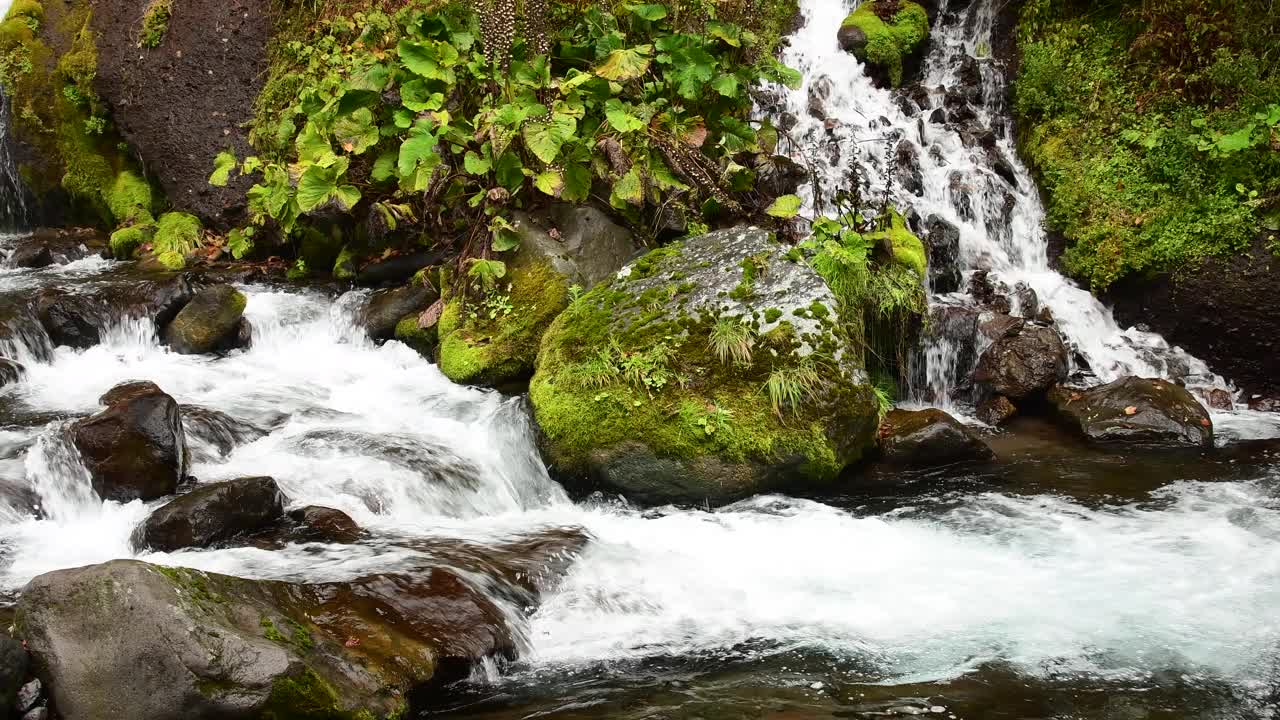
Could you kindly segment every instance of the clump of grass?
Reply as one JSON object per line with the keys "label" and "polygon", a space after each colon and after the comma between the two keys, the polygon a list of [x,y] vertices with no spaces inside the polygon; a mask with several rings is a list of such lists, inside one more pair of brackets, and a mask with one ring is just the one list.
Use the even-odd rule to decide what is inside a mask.
{"label": "clump of grass", "polygon": [[794,367],[778,368],[771,372],[765,384],[765,389],[769,396],[774,413],[781,419],[785,411],[796,412],[802,403],[815,397],[822,388],[823,380],[816,368],[809,362]]}
{"label": "clump of grass", "polygon": [[722,317],[717,320],[710,333],[708,343],[710,349],[722,363],[732,362],[739,365],[750,365],[752,358],[752,352],[755,342],[755,334],[752,328],[737,318]]}
{"label": "clump of grass", "polygon": [[165,35],[172,11],[172,0],[152,0],[145,11],[138,43],[143,47],[152,48],[160,45]]}

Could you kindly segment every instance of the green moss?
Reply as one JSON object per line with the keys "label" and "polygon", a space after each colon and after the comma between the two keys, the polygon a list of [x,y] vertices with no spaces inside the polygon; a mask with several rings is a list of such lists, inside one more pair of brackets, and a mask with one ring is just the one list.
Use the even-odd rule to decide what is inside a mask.
{"label": "green moss", "polygon": [[927,272],[925,247],[922,241],[908,229],[901,214],[890,208],[888,226],[881,230],[864,236],[869,240],[877,242],[887,239],[892,250],[893,261],[903,267],[913,270],[922,281],[926,277]]}
{"label": "green moss", "polygon": [[[549,457],[558,468],[571,474],[587,474],[602,450],[630,443],[643,444],[658,456],[696,463],[708,457],[724,463],[778,463],[787,458],[799,458],[803,475],[816,481],[832,480],[856,451],[855,437],[839,453],[826,434],[835,417],[848,417],[874,405],[871,387],[835,380],[822,401],[809,402],[792,416],[780,417],[772,408],[764,389],[771,372],[805,363],[829,363],[822,355],[801,359],[793,326],[786,324],[759,338],[750,363],[723,363],[715,357],[710,340],[715,318],[671,314],[670,310],[635,314],[635,297],[617,288],[625,286],[626,280],[599,285],[560,314],[545,335],[529,392],[539,425],[548,438]],[[615,325],[615,312],[629,319]],[[805,338],[826,348],[820,338]],[[770,323],[782,315],[775,308]]]}
{"label": "green moss", "polygon": [[263,635],[265,639],[281,644],[288,644],[287,639],[279,631],[272,620],[266,616],[262,616],[260,620],[260,625],[263,630]]}
{"label": "green moss", "polygon": [[[260,720],[374,720],[375,716],[368,710],[344,710],[336,688],[310,668],[306,668],[299,675],[278,678],[273,682],[271,693],[259,716]],[[385,716],[389,718],[403,711],[403,707]]]}
{"label": "green moss", "polygon": [[169,212],[159,217],[153,242],[154,253],[158,256],[171,253],[183,257],[195,250],[200,245],[203,228],[198,218],[191,214],[179,212]]}
{"label": "green moss", "polygon": [[[568,281],[545,261],[532,261],[526,265],[514,267],[510,272],[508,307],[505,311],[485,308],[481,301],[469,300],[459,295],[447,297],[439,324],[440,342],[440,369],[449,378],[460,383],[496,383],[528,376],[532,371],[542,335],[552,321],[568,304]],[[490,298],[491,305],[499,298],[500,294]]]}
{"label": "green moss", "polygon": [[782,315],[782,311],[777,308],[767,308],[764,313],[765,323],[771,324],[777,321]]}
{"label": "green moss", "polygon": [[356,251],[350,244],[342,247],[333,264],[332,274],[334,279],[344,281],[354,279],[357,273],[356,261],[358,256]]}
{"label": "green moss", "polygon": [[407,315],[398,322],[395,329],[395,339],[400,341],[412,348],[428,359],[433,358],[438,342],[438,326],[423,329],[419,327],[419,317],[416,313]]}
{"label": "green moss", "polygon": [[152,221],[151,210],[153,202],[151,188],[147,182],[131,171],[127,170],[118,173],[107,196],[107,205],[116,223],[123,225],[129,225],[141,222],[148,222]]}
{"label": "green moss", "polygon": [[[1126,276],[1173,271],[1208,257],[1245,252],[1280,201],[1280,155],[1270,145],[1278,130],[1262,128],[1270,107],[1280,101],[1280,26],[1258,21],[1275,13],[1266,2],[1207,3],[1086,6],[1034,0],[1022,6],[1018,36],[1022,60],[1014,88],[1021,154],[1036,173],[1046,201],[1047,225],[1063,234],[1070,244],[1061,261],[1070,274],[1100,291]],[[1254,126],[1251,147],[1220,153],[1214,139]]]}
{"label": "green moss", "polygon": [[877,1],[865,2],[843,21],[842,27],[857,27],[866,37],[866,47],[859,52],[860,59],[884,68],[888,73],[891,83],[896,87],[901,84],[904,58],[919,47],[928,37],[929,29],[927,12],[917,3],[905,0],[900,3],[901,7],[890,22],[885,22],[876,12]]}
{"label": "green moss", "polygon": [[44,10],[42,4],[37,0],[14,0],[9,9],[5,19],[20,18],[25,18],[40,22],[44,16]]}
{"label": "green moss", "polygon": [[153,48],[159,46],[165,35],[172,11],[172,0],[151,0],[144,14],[139,36],[139,43],[142,47]]}
{"label": "green moss", "polygon": [[134,225],[116,230],[111,234],[109,242],[113,259],[126,260],[132,258],[135,252],[143,245],[150,242],[154,231],[154,225]]}

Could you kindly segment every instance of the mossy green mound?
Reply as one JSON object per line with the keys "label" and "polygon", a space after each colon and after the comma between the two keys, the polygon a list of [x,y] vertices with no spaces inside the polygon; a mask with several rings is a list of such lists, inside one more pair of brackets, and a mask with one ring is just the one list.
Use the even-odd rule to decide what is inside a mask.
{"label": "mossy green mound", "polygon": [[879,407],[857,359],[856,344],[835,310],[837,299],[816,272],[757,229],[721,231],[653,251],[573,303],[546,332],[529,392],[551,466],[568,479],[590,479],[644,501],[721,501],[767,490],[829,483],[873,441]]}
{"label": "mossy green mound", "polygon": [[[854,41],[845,41],[845,46],[849,48],[863,61],[883,68],[888,74],[891,84],[896,87],[901,84],[905,57],[919,48],[929,36],[929,25],[927,13],[921,5],[907,0],[876,0],[863,3],[842,22],[842,33],[848,34],[849,29],[856,29],[862,35]],[[881,16],[889,5],[897,8],[887,23]]]}
{"label": "mossy green mound", "polygon": [[436,349],[438,345],[438,325],[433,325],[425,328],[421,326],[419,314],[415,313],[406,316],[397,323],[394,334],[395,339],[411,347],[424,357],[430,359],[434,358]]}
{"label": "mossy green mound", "polygon": [[894,209],[890,209],[887,223],[884,229],[868,234],[867,238],[877,243],[886,243],[890,250],[895,264],[914,271],[922,282],[927,274],[926,251],[922,240],[908,229],[903,216]]}
{"label": "mossy green mound", "polygon": [[195,250],[200,245],[203,228],[198,218],[191,214],[179,212],[170,212],[161,216],[156,226],[153,242],[153,253],[162,266],[170,270],[181,270],[185,265],[186,256]]}

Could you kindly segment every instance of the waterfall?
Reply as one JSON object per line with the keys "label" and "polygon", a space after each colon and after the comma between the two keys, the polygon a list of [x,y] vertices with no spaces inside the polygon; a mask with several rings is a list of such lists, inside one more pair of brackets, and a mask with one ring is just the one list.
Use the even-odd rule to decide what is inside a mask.
{"label": "waterfall", "polygon": [[[29,228],[32,220],[29,205],[29,194],[17,168],[13,154],[10,130],[11,116],[11,102],[7,95],[0,88],[0,232],[11,232]],[[0,2],[0,10],[7,12],[8,2]]]}
{"label": "waterfall", "polygon": [[923,238],[936,232],[959,233],[955,257],[961,276],[945,285],[930,277],[932,324],[916,359],[910,400],[948,407],[972,372],[985,342],[977,331],[979,308],[963,290],[982,271],[999,293],[1009,295],[1012,313],[1034,302],[1047,310],[1072,354],[1074,370],[1081,379],[1104,383],[1128,375],[1169,378],[1196,390],[1230,387],[1203,362],[1152,333],[1120,327],[1107,307],[1051,267],[1044,225],[1045,214],[1034,180],[1016,152],[1005,74],[990,52],[999,5],[998,0],[941,1],[919,87],[887,90],[876,87],[860,61],[839,47],[836,30],[858,3],[827,0],[801,0],[802,25],[783,53],[782,62],[801,71],[805,79],[797,90],[781,89],[782,127],[790,142],[785,148],[795,161],[813,166],[818,182],[802,190],[809,212],[829,207],[835,191],[854,185],[864,199],[883,198],[886,192]]}

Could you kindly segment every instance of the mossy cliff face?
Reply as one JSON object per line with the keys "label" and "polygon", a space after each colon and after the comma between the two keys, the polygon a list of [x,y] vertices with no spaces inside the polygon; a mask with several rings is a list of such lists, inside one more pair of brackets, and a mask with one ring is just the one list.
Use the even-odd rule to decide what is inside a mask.
{"label": "mossy cliff face", "polygon": [[928,14],[922,6],[908,0],[875,0],[861,4],[843,22],[839,33],[842,47],[863,61],[885,72],[890,84],[896,88],[903,80],[905,58],[921,49],[928,37],[929,29]]}
{"label": "mossy cliff face", "polygon": [[514,642],[500,610],[452,572],[427,568],[411,575],[373,575],[348,582],[305,585],[245,579],[130,561],[108,563],[38,576],[24,591],[17,618],[18,633],[32,653],[36,673],[50,685],[61,716],[69,720],[108,718],[251,718],[265,720],[368,720],[403,716],[409,691],[432,678],[441,661],[472,663],[484,657],[512,655]]}
{"label": "mossy cliff face", "polygon": [[804,260],[771,240],[766,232],[752,228],[720,231],[653,251],[571,304],[545,334],[530,390],[534,413],[544,435],[548,461],[562,477],[593,482],[644,501],[724,501],[762,491],[829,483],[873,441],[879,408],[855,352],[862,338],[853,338],[839,318],[834,294]]}

